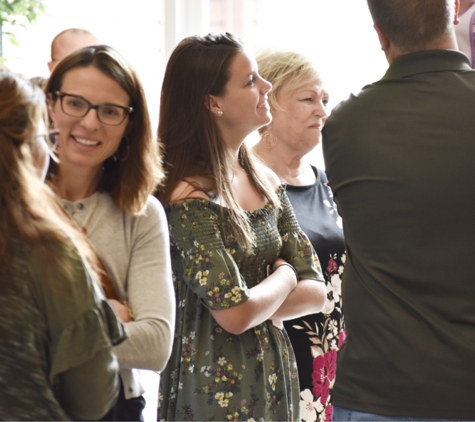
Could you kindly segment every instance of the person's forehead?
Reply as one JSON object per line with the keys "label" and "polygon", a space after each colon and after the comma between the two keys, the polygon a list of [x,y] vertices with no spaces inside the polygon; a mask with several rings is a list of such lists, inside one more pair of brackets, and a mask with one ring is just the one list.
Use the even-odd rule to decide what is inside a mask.
{"label": "person's forehead", "polygon": [[254,58],[248,53],[243,51],[244,52],[238,52],[233,58],[230,64],[231,78],[244,78],[254,71],[255,71],[256,65]]}

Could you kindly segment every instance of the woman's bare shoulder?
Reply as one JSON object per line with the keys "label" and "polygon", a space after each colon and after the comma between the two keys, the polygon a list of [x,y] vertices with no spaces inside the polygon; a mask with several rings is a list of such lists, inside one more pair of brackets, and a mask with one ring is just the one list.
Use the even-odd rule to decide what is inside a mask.
{"label": "woman's bare shoulder", "polygon": [[[204,179],[198,177],[194,177],[189,179],[180,181],[172,192],[169,203],[170,202],[174,203],[183,201],[189,199],[204,199],[209,200],[210,198],[204,189],[205,189],[206,183]],[[203,189],[198,189],[199,185],[203,187]]]}
{"label": "woman's bare shoulder", "polygon": [[281,182],[279,178],[276,174],[275,172],[265,165],[263,163],[257,162],[256,164],[256,168],[259,175],[271,185],[275,191],[278,189],[281,184]]}

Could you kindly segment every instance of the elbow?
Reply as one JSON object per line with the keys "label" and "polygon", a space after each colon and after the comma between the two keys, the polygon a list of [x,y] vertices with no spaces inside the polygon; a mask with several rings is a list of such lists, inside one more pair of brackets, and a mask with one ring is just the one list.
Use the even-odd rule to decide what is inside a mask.
{"label": "elbow", "polygon": [[225,310],[215,310],[211,312],[217,324],[223,329],[229,333],[235,335],[239,335],[250,329],[254,327],[253,320],[249,317],[249,313],[234,312],[237,311],[233,308]]}
{"label": "elbow", "polygon": [[315,307],[314,313],[318,313],[322,311],[324,309],[327,299],[327,291],[326,286],[324,282],[318,282],[318,284],[315,293],[315,297],[313,302]]}
{"label": "elbow", "polygon": [[125,325],[129,333],[129,339],[113,349],[119,360],[121,368],[131,369],[135,368],[161,372],[165,367],[168,362],[172,349],[174,337],[174,318],[172,321],[168,320],[144,320],[131,322]]}
{"label": "elbow", "polygon": [[219,324],[223,329],[231,334],[235,335],[239,335],[242,334],[250,328],[252,328],[245,325],[232,323],[234,324],[226,324],[226,326]]}
{"label": "elbow", "polygon": [[236,335],[240,335],[259,324],[258,322],[247,313],[237,316],[230,321],[229,320],[224,323],[217,322],[223,329],[232,334]]}
{"label": "elbow", "polygon": [[163,371],[165,368],[171,355],[173,345],[174,337],[174,327],[171,325],[161,331],[160,344],[157,350],[161,351],[157,355],[157,359],[155,360],[153,370],[159,372]]}
{"label": "elbow", "polygon": [[160,350],[157,354],[156,358],[152,363],[151,361],[148,369],[149,369],[153,371],[160,372],[162,372],[165,368],[171,355],[172,347],[172,339],[170,342],[170,346],[167,348],[162,344],[160,348],[156,350]]}

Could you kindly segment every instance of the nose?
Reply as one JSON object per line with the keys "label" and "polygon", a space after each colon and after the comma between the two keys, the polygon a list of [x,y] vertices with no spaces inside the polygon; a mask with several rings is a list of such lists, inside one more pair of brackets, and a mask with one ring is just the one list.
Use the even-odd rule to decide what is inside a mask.
{"label": "nose", "polygon": [[97,111],[98,110],[90,108],[86,115],[81,118],[81,120],[80,124],[84,127],[90,130],[94,130],[99,128],[101,124],[98,118]]}
{"label": "nose", "polygon": [[272,84],[268,81],[262,78],[261,77],[262,82],[261,91],[262,94],[265,94],[269,92],[272,88]]}
{"label": "nose", "polygon": [[318,102],[318,104],[316,108],[315,113],[317,116],[321,117],[324,122],[325,122],[329,115],[329,112],[327,108],[322,102]]}

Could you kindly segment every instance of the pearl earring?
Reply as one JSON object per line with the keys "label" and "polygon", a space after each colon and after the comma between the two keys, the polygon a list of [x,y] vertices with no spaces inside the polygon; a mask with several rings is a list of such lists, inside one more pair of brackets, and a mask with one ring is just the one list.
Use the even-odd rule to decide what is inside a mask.
{"label": "pearl earring", "polygon": [[217,113],[220,118],[223,114],[223,111],[222,110],[218,110],[218,112]]}

